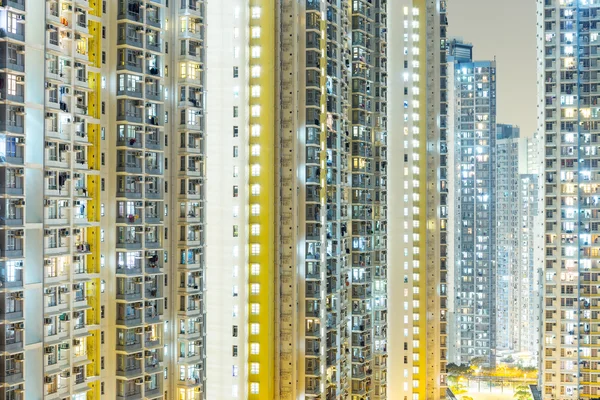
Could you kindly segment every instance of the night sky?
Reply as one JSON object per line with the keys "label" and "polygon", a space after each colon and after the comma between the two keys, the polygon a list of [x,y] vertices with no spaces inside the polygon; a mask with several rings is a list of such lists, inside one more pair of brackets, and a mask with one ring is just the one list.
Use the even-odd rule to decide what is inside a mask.
{"label": "night sky", "polygon": [[497,59],[497,71],[498,123],[515,124],[520,126],[522,136],[531,136],[536,128],[536,104],[537,100],[536,73],[536,0],[448,0],[449,37],[460,37],[474,45],[474,60]]}

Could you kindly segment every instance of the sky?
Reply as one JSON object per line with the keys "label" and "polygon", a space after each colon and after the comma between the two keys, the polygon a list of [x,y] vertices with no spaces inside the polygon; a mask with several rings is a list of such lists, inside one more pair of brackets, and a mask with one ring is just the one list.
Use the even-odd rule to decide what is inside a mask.
{"label": "sky", "polygon": [[452,0],[448,2],[449,37],[462,37],[464,41],[474,44],[473,52],[475,60],[488,60],[496,57],[497,65],[497,95],[498,101],[497,122],[518,125],[521,129],[521,136],[532,136],[536,128],[537,80],[536,69],[536,0]]}

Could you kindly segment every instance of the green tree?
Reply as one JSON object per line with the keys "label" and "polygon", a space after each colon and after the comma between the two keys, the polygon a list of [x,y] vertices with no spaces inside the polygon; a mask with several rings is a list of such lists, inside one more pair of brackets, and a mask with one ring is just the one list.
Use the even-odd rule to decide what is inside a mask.
{"label": "green tree", "polygon": [[533,400],[529,387],[528,387],[524,385],[520,385],[515,388],[514,397],[517,400]]}

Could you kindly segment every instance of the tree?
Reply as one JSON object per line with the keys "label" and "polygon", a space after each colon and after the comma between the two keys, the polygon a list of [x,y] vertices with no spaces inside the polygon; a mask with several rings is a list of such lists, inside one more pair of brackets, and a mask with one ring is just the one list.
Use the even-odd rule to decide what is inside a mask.
{"label": "tree", "polygon": [[528,387],[524,385],[520,385],[515,388],[514,397],[517,400],[533,400],[532,394],[531,393],[529,387]]}

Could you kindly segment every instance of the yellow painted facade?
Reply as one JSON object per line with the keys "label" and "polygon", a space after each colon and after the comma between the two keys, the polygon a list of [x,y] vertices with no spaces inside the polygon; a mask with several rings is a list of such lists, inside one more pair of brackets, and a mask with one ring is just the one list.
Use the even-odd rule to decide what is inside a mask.
{"label": "yellow painted facade", "polygon": [[[259,335],[252,335],[249,326],[248,333],[249,363],[259,363],[259,374],[249,373],[248,399],[261,400],[274,399],[275,377],[274,302],[275,248],[274,244],[275,232],[274,214],[275,210],[275,176],[274,172],[275,126],[275,0],[250,0],[250,27],[260,27],[261,31],[260,38],[249,38],[249,47],[260,46],[260,58],[249,58],[250,77],[249,86],[260,85],[260,97],[250,99],[249,138],[249,145],[260,145],[260,152],[258,156],[249,156],[248,172],[252,170],[252,166],[258,164],[260,168],[258,176],[249,175],[249,186],[260,184],[260,196],[249,196],[248,210],[254,205],[260,206],[259,216],[254,216],[249,212],[249,224],[260,224],[260,236],[249,236],[249,262],[248,266],[249,286],[249,324],[260,323]],[[258,295],[252,295],[251,286],[256,283],[260,284],[260,291]],[[255,6],[260,9],[260,18],[253,18],[252,10]],[[258,264],[260,271],[257,276],[252,274],[252,264]],[[260,106],[259,116],[253,117],[253,106]],[[258,354],[252,354],[252,344],[259,344]],[[252,383],[258,383],[258,393],[252,393]],[[258,304],[259,310],[257,314],[252,311],[252,304]],[[261,67],[258,76],[253,72],[252,67]],[[253,249],[253,245],[259,245],[258,253]],[[253,130],[253,126],[259,126],[259,132]]]}

